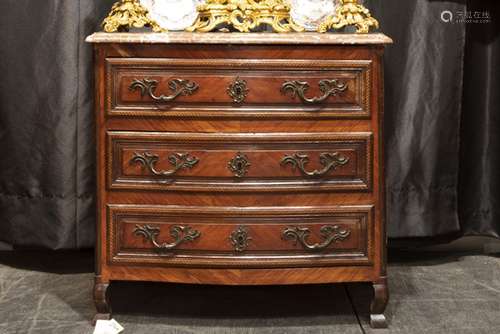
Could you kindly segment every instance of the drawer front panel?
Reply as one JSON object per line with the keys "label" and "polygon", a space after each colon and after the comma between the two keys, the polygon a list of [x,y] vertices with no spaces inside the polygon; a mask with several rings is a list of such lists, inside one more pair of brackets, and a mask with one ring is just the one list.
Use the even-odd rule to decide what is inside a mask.
{"label": "drawer front panel", "polygon": [[370,118],[371,60],[269,60],[235,59],[120,59],[108,58],[107,63],[107,108],[109,116],[208,117],[234,117],[335,118]]}
{"label": "drawer front panel", "polygon": [[372,187],[372,133],[332,133],[284,134],[270,133],[260,134],[166,133],[118,132],[108,132],[108,189],[130,189],[176,191],[260,191],[264,192],[281,191],[370,191]]}
{"label": "drawer front panel", "polygon": [[373,206],[352,206],[317,208],[282,208],[186,207],[109,205],[108,210],[108,222],[109,262],[116,263],[153,264],[179,266],[183,265],[209,267],[223,266],[248,267],[301,266],[358,264],[363,265],[370,264],[372,258]]}

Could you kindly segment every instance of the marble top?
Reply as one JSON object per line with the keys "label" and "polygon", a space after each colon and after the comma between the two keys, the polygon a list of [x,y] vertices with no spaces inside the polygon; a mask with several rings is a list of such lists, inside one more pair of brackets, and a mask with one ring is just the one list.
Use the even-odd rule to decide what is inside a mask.
{"label": "marble top", "polygon": [[225,33],[217,32],[203,33],[181,32],[153,33],[109,33],[99,32],[87,37],[86,41],[92,43],[133,43],[156,44],[245,44],[329,44],[333,45],[337,44],[344,45],[371,44],[392,44],[392,39],[381,33],[359,34],[329,33],[318,33],[314,32],[296,33]]}

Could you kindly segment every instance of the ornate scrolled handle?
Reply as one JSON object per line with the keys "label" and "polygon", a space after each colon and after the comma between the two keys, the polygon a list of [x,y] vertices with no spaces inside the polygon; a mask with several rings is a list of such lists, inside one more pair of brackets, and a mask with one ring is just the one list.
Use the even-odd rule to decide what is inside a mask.
{"label": "ornate scrolled handle", "polygon": [[330,80],[325,79],[319,82],[320,91],[325,94],[320,97],[307,98],[305,95],[310,86],[308,82],[296,81],[292,81],[286,82],[282,85],[281,92],[286,95],[289,91],[293,99],[298,95],[301,100],[305,103],[312,104],[316,104],[325,101],[328,97],[337,95],[338,93],[346,91],[348,87],[346,83],[337,81],[336,79]]}
{"label": "ornate scrolled handle", "polygon": [[310,228],[292,227],[287,228],[283,231],[282,236],[284,240],[291,240],[295,242],[295,245],[298,241],[306,249],[312,251],[319,251],[324,250],[329,247],[332,243],[342,241],[346,239],[351,235],[351,231],[347,229],[343,229],[337,225],[328,225],[321,227],[320,231],[321,237],[325,240],[321,243],[309,244],[307,240],[311,233]]}
{"label": "ornate scrolled handle", "polygon": [[142,236],[146,241],[150,241],[157,249],[166,250],[171,250],[177,247],[181,244],[185,242],[189,242],[193,241],[201,236],[201,234],[199,231],[195,230],[188,226],[173,225],[170,229],[170,235],[175,240],[171,243],[158,243],[157,238],[160,233],[160,228],[147,225],[139,226],[141,225],[137,225],[133,232],[135,236]]}
{"label": "ornate scrolled handle", "polygon": [[194,167],[199,161],[197,158],[187,153],[174,153],[168,157],[169,162],[175,167],[171,170],[165,171],[164,170],[158,171],[156,168],[156,164],[159,160],[159,156],[148,152],[142,153],[135,153],[133,157],[130,162],[133,163],[137,163],[141,164],[145,167],[152,173],[159,176],[169,176],[173,175],[182,169],[190,169]]}
{"label": "ornate scrolled handle", "polygon": [[297,153],[291,156],[286,156],[281,160],[281,165],[291,164],[293,169],[298,167],[301,172],[305,175],[313,177],[324,176],[331,170],[335,170],[339,166],[345,165],[349,162],[349,158],[344,156],[337,152],[333,153],[320,153],[320,164],[325,167],[321,170],[316,170],[309,172],[305,169],[310,160],[308,155]]}
{"label": "ornate scrolled handle", "polygon": [[155,91],[158,85],[158,81],[145,78],[141,80],[136,79],[129,85],[129,90],[134,91],[140,88],[141,96],[148,94],[153,100],[163,102],[169,102],[174,100],[180,96],[185,96],[192,95],[199,87],[197,83],[182,79],[174,79],[169,81],[168,85],[173,94],[168,96],[164,95],[156,96]]}

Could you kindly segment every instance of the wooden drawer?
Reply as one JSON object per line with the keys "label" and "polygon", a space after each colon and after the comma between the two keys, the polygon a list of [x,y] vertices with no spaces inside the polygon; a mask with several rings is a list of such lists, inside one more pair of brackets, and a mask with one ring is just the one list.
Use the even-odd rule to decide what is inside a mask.
{"label": "wooden drawer", "polygon": [[233,207],[193,207],[108,205],[108,222],[109,262],[115,264],[124,263],[195,267],[238,266],[250,267],[301,266],[360,264],[370,264],[372,257],[373,219],[373,206],[345,206],[318,208],[304,207],[237,208]]}
{"label": "wooden drawer", "polygon": [[279,191],[370,191],[372,187],[372,133],[185,133],[168,133],[122,132],[108,132],[107,167],[109,189],[130,189],[175,191],[235,191],[239,192],[252,191],[266,192]]}
{"label": "wooden drawer", "polygon": [[370,118],[371,73],[372,60],[316,60],[276,59],[176,59],[107,58],[107,67],[106,108],[108,116],[204,117],[309,118]]}

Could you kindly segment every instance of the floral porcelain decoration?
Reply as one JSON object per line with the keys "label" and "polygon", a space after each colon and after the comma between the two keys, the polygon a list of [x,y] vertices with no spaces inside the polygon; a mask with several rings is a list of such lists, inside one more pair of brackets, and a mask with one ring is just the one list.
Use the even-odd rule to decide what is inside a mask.
{"label": "floral porcelain decoration", "polygon": [[163,29],[173,31],[183,30],[190,26],[194,23],[198,16],[197,6],[205,0],[140,0],[141,5],[149,11],[149,17],[153,20]]}
{"label": "floral porcelain decoration", "polygon": [[293,21],[297,24],[304,27],[307,31],[316,31],[321,23],[329,16],[333,14],[336,8],[336,0],[291,0],[291,12],[290,14]]}

